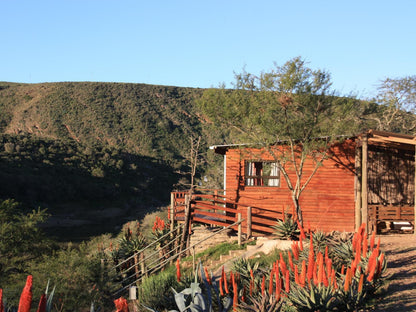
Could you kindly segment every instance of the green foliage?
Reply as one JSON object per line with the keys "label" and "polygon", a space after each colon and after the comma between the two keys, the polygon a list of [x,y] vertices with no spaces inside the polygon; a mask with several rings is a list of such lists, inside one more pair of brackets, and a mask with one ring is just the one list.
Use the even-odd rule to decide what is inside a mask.
{"label": "green foliage", "polygon": [[139,300],[139,304],[143,306],[151,307],[158,310],[162,310],[172,308],[174,305],[174,301],[171,290],[173,288],[178,288],[179,286],[176,278],[176,274],[174,266],[172,266],[157,274],[152,275],[142,281],[138,287]]}
{"label": "green foliage", "polygon": [[38,226],[47,219],[46,211],[38,209],[24,214],[16,201],[10,200],[0,201],[0,284],[7,285],[12,277],[17,274],[27,273],[28,262],[39,258],[44,253],[50,251],[52,243],[48,241]]}
{"label": "green foliage", "polygon": [[288,216],[286,215],[284,219],[284,220],[277,219],[277,224],[276,224],[271,227],[274,229],[274,235],[276,235],[279,239],[294,240],[298,239],[300,232],[297,223],[292,216]]}
{"label": "green foliage", "polygon": [[295,306],[297,311],[302,312],[307,312],[318,311],[322,312],[327,311],[334,311],[338,304],[338,300],[336,295],[336,291],[332,286],[327,287],[320,285],[316,286],[312,283],[307,287],[299,287],[298,285],[294,284],[291,289],[287,296],[288,300]]}

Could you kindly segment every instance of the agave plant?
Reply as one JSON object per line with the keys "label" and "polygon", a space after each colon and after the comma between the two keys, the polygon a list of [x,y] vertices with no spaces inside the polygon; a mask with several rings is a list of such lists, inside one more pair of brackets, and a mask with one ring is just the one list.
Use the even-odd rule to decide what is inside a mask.
{"label": "agave plant", "polygon": [[266,291],[263,296],[251,297],[249,299],[250,304],[242,302],[238,307],[239,311],[246,312],[277,312],[282,310],[283,303],[282,301],[277,299],[274,295],[269,295]]}
{"label": "agave plant", "polygon": [[338,306],[339,302],[336,296],[336,290],[331,286],[318,285],[311,284],[307,287],[302,287],[295,284],[287,294],[287,299],[296,307],[297,311],[318,311],[322,312],[327,311],[333,311]]}
{"label": "agave plant", "polygon": [[277,219],[277,224],[271,227],[274,229],[274,234],[280,239],[293,240],[298,239],[300,232],[297,223],[292,216],[286,216],[283,220]]}

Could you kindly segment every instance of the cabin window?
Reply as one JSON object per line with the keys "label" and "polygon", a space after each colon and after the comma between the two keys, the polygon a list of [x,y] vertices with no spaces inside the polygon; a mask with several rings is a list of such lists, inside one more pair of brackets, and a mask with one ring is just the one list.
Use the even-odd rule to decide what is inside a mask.
{"label": "cabin window", "polygon": [[250,161],[246,161],[245,164],[245,186],[273,186],[280,187],[280,172],[278,164],[275,162],[268,162]]}

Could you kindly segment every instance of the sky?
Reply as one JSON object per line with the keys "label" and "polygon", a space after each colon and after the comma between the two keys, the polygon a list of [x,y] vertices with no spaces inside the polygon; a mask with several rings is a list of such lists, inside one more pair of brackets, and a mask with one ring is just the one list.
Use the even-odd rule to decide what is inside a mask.
{"label": "sky", "polygon": [[202,88],[217,87],[222,83],[231,87],[235,74],[243,70],[255,74],[269,70],[299,56],[305,60],[310,68],[326,70],[332,74],[333,88],[341,95],[353,94],[362,98],[375,96],[380,80],[387,78],[399,78],[416,74],[416,0],[351,0],[347,1],[321,0],[276,0],[272,1],[220,0],[168,0],[164,1],[120,0],[0,0],[0,26],[3,30],[0,39],[0,81],[31,83],[73,81],[126,82]]}

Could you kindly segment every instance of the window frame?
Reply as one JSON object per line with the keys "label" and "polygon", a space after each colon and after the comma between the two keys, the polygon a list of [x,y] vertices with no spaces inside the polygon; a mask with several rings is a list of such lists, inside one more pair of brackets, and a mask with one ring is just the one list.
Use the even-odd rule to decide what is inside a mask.
{"label": "window frame", "polygon": [[[244,160],[244,187],[280,187],[281,185],[280,170],[279,165],[276,161],[260,160]],[[265,168],[264,164],[271,164],[270,175],[264,175],[264,168]],[[272,175],[274,169],[277,173]],[[253,170],[255,172],[249,172]]]}

